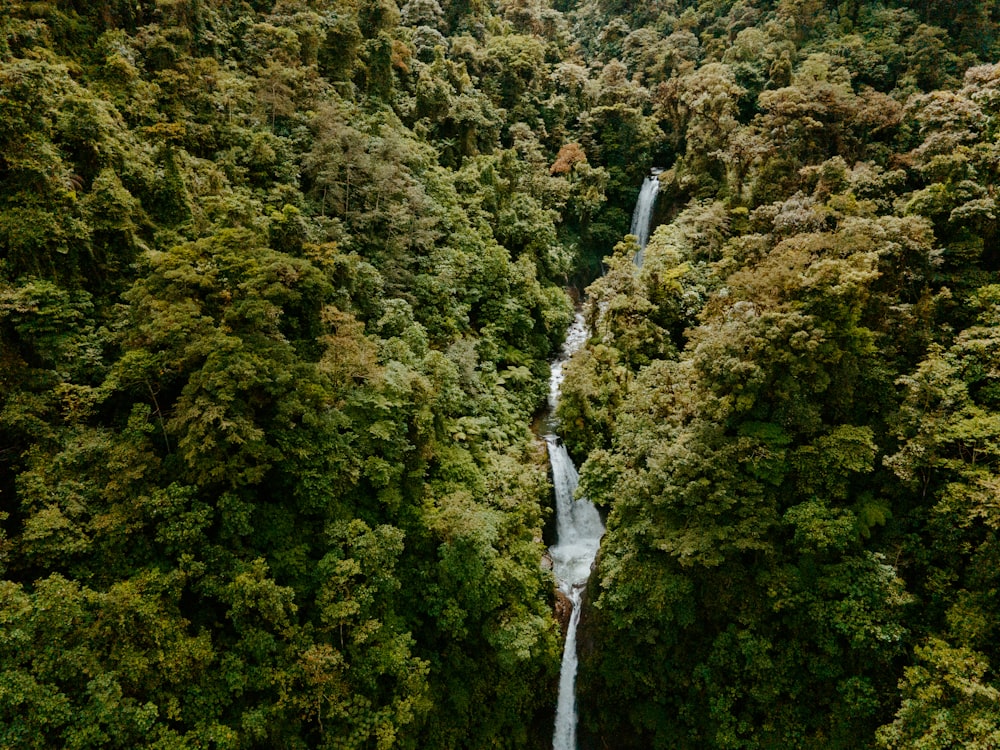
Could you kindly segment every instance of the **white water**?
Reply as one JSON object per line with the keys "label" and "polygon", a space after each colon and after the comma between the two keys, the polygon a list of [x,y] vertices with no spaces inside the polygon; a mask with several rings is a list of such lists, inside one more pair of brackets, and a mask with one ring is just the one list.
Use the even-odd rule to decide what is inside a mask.
{"label": "white water", "polygon": [[576,740],[577,718],[575,703],[575,684],[578,657],[576,645],[576,634],[580,618],[582,589],[576,589],[571,597],[573,609],[567,631],[561,668],[558,700],[553,745],[554,750],[576,750],[577,745]]}
{"label": "white water", "polygon": [[555,420],[555,413],[564,376],[563,367],[575,352],[581,349],[586,342],[589,334],[583,315],[578,312],[566,333],[560,356],[551,364],[550,373],[548,405],[550,418],[549,429],[553,430],[557,428]]}
{"label": "white water", "polygon": [[549,549],[558,586],[565,595],[572,599],[574,589],[585,586],[604,531],[599,514],[593,504],[585,498],[572,499],[578,484],[577,471],[560,440],[556,435],[547,435],[547,441],[555,488],[557,515],[557,543]]}
{"label": "white water", "polygon": [[[589,334],[582,315],[578,314],[567,332],[561,355],[551,366],[549,389],[550,434],[545,436],[552,471],[557,513],[557,542],[549,551],[558,587],[568,598],[572,607],[562,660],[553,744],[553,750],[577,750],[576,733],[578,720],[575,697],[575,683],[578,665],[577,634],[584,591],[604,533],[604,528],[598,512],[592,503],[584,497],[573,500],[578,484],[578,473],[555,430],[558,426],[555,416],[563,380],[563,366],[585,343]],[[640,249],[635,258],[635,264],[641,268],[644,250],[649,238],[654,207],[660,183],[658,177],[662,170],[654,169],[643,182],[633,215],[630,233],[638,237]]]}
{"label": "white water", "polygon": [[[577,714],[575,704],[575,683],[578,661],[576,643],[576,634],[580,618],[582,595],[599,547],[604,528],[597,510],[588,499],[573,497],[578,484],[578,474],[560,438],[554,432],[545,436],[552,471],[557,513],[557,543],[549,549],[558,586],[572,604],[572,612],[567,632],[562,661],[553,745],[554,750],[576,750]],[[549,404],[552,416],[550,427],[555,428],[554,415],[563,378],[563,365],[585,342],[588,334],[582,315],[578,314],[567,334],[561,357],[551,365]]]}
{"label": "white water", "polygon": [[635,257],[635,262],[638,267],[642,266],[644,250],[648,242],[651,230],[651,222],[660,185],[658,176],[662,170],[654,169],[645,179],[642,185],[633,214],[630,233],[637,237],[640,248]]}

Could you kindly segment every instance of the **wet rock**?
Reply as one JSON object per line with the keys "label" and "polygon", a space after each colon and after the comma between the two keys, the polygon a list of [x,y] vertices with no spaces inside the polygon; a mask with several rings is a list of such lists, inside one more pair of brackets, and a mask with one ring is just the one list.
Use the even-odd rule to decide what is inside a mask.
{"label": "wet rock", "polygon": [[555,600],[555,616],[560,625],[562,637],[565,638],[568,628],[573,608],[572,602],[562,591],[557,589]]}

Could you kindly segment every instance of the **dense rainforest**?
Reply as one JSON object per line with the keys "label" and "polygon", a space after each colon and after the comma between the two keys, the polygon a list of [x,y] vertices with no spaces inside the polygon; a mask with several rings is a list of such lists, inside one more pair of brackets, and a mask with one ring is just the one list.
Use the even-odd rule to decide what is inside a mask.
{"label": "dense rainforest", "polygon": [[[531,430],[546,399],[548,369],[581,294],[592,336],[568,365],[558,414],[566,443],[581,464],[581,491],[605,509],[608,524],[581,627],[580,710],[584,745],[598,749],[998,748],[1000,743],[1000,64],[1000,3],[991,0],[349,0],[0,0],[0,749],[545,748],[550,741],[561,645],[551,574],[542,563],[552,513],[544,445]],[[628,216],[649,168],[662,168],[655,230],[637,267]]]}

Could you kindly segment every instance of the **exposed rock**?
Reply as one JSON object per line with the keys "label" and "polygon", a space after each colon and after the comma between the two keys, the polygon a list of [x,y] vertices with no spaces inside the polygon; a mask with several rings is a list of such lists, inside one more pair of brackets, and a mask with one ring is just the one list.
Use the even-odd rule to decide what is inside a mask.
{"label": "exposed rock", "polygon": [[573,609],[573,605],[571,601],[562,591],[557,589],[555,599],[555,616],[560,625],[562,636],[565,639]]}

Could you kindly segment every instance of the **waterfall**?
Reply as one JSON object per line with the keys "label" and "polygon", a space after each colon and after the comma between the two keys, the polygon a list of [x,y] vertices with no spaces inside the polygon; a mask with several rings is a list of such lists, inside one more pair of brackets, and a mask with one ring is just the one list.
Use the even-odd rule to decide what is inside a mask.
{"label": "waterfall", "polygon": [[[553,750],[577,750],[576,736],[577,724],[575,685],[578,663],[576,640],[584,591],[599,548],[604,529],[598,511],[587,498],[573,499],[578,483],[578,473],[556,431],[558,426],[555,414],[563,380],[563,367],[573,354],[586,343],[588,331],[582,315],[578,313],[568,331],[561,355],[551,366],[549,389],[549,434],[545,435],[553,478],[557,516],[557,543],[549,549],[558,588],[571,602],[572,611],[567,631],[561,667],[553,744]],[[635,264],[641,268],[645,246],[649,238],[653,212],[660,183],[658,177],[662,170],[653,169],[643,182],[633,215],[630,233],[638,237],[640,248],[635,259]]]}
{"label": "waterfall", "polygon": [[642,184],[633,214],[630,233],[637,237],[640,248],[636,255],[635,260],[636,265],[642,267],[643,254],[650,235],[652,218],[660,183],[658,176],[662,170],[653,169]]}
{"label": "waterfall", "polygon": [[576,740],[577,718],[575,702],[575,684],[578,658],[576,644],[576,635],[581,613],[582,589],[575,589],[570,600],[573,608],[567,632],[561,667],[558,699],[553,744],[553,750],[576,750],[577,745]]}
{"label": "waterfall", "polygon": [[[557,543],[549,549],[558,586],[571,602],[572,612],[567,632],[562,661],[553,745],[554,750],[576,750],[576,736],[577,716],[575,704],[575,681],[578,661],[576,638],[584,589],[599,548],[604,529],[597,508],[586,498],[573,499],[578,483],[578,473],[560,438],[552,432],[545,436],[551,465],[556,502],[557,524]],[[549,404],[551,417],[549,427],[553,430],[557,428],[554,415],[563,377],[563,365],[585,342],[588,334],[582,315],[578,314],[568,332],[561,356],[551,366]]]}

